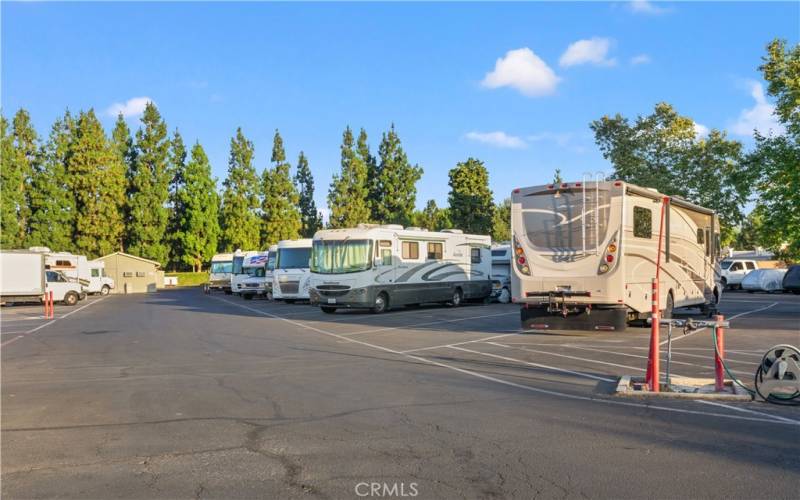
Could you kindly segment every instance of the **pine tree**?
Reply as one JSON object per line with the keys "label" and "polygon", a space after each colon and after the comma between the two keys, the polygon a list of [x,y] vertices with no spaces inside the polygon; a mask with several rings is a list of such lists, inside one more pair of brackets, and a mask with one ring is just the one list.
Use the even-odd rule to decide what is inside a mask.
{"label": "pine tree", "polygon": [[184,171],[183,177],[184,181],[178,188],[176,199],[178,204],[182,207],[175,234],[177,245],[182,251],[178,256],[183,264],[191,267],[194,272],[201,271],[203,263],[210,261],[217,249],[220,232],[219,221],[219,196],[216,189],[216,182],[211,175],[211,166],[201,145],[196,142],[191,151],[191,158]]}
{"label": "pine tree", "polygon": [[383,134],[379,150],[380,163],[376,171],[374,194],[371,200],[373,204],[372,216],[375,221],[382,223],[394,223],[406,225],[410,222],[414,210],[416,198],[416,182],[420,179],[423,172],[422,168],[417,165],[413,166],[409,163],[393,124],[388,132]]}
{"label": "pine tree", "polygon": [[511,198],[506,198],[502,203],[496,205],[493,216],[492,229],[491,233],[493,242],[503,242],[510,241],[511,237],[510,225],[511,215]]}
{"label": "pine tree", "polygon": [[439,208],[434,200],[432,199],[427,202],[425,207],[422,211],[416,212],[413,221],[413,225],[433,231],[438,231],[450,227],[449,221],[445,210]]}
{"label": "pine tree", "polygon": [[261,223],[258,212],[260,191],[258,177],[252,163],[254,152],[253,143],[246,138],[239,127],[235,137],[231,139],[231,143],[227,177],[223,183],[224,189],[220,214],[221,238],[221,248],[229,252],[237,249],[250,250],[259,248],[260,228]]}
{"label": "pine tree", "polygon": [[561,173],[561,169],[557,168],[554,173],[553,183],[556,184],[560,184],[564,182]]}
{"label": "pine tree", "polygon": [[451,221],[455,227],[459,228],[466,232],[476,234],[489,234],[492,229],[492,220],[494,212],[493,196],[488,184],[488,172],[481,161],[470,157],[466,162],[458,163],[449,173],[449,183],[451,190],[448,197]]}
{"label": "pine tree", "polygon": [[41,159],[33,175],[30,196],[31,214],[28,239],[26,246],[46,246],[55,251],[74,251],[75,213],[75,194],[70,187],[70,180],[67,175],[67,162],[76,129],[76,122],[68,110],[64,116],[53,124],[49,138],[41,153]]}
{"label": "pine tree", "polygon": [[167,127],[155,105],[149,101],[141,118],[142,126],[136,133],[136,154],[135,169],[131,178],[130,217],[128,231],[128,251],[133,254],[160,262],[164,266],[168,258],[168,247],[165,236],[169,215],[167,205],[170,180],[168,162],[169,141],[167,137]]}
{"label": "pine tree", "polygon": [[128,228],[131,224],[130,201],[133,195],[133,179],[136,167],[136,149],[132,140],[131,133],[122,113],[119,113],[112,132],[111,145],[124,165],[126,181],[125,190],[126,191],[123,212],[126,229],[120,242],[119,250],[123,250],[129,246],[128,238],[129,234]]}
{"label": "pine tree", "polygon": [[[329,221],[329,228],[343,228],[354,227],[360,223],[367,223],[370,219],[370,209],[368,203],[369,188],[367,184],[367,164],[364,160],[363,151],[358,154],[353,150],[354,145],[352,132],[348,125],[344,132],[341,148],[341,170],[339,174],[334,174],[327,198],[330,212]],[[362,132],[364,139],[363,144],[366,145],[366,134]],[[367,148],[365,153],[369,153]]]}
{"label": "pine tree", "polygon": [[299,206],[301,217],[301,236],[305,238],[311,238],[314,234],[321,226],[321,218],[314,202],[314,180],[306,157],[301,150],[298,158],[297,169],[295,177],[295,183],[299,189]]}
{"label": "pine tree", "polygon": [[275,131],[271,161],[275,164],[274,169],[266,168],[263,173],[262,180],[262,190],[263,194],[262,211],[263,221],[261,239],[261,244],[264,249],[281,240],[298,238],[301,227],[301,215],[297,207],[299,200],[299,195],[290,175],[290,166],[286,161],[282,138],[277,130]]}
{"label": "pine tree", "polygon": [[364,128],[361,128],[359,134],[356,144],[355,153],[355,157],[361,161],[365,165],[366,173],[366,182],[367,192],[366,201],[369,212],[368,218],[360,222],[367,222],[372,219],[375,202],[377,198],[377,166],[376,159],[371,153],[367,134]]}
{"label": "pine tree", "polygon": [[185,182],[186,150],[182,137],[176,129],[170,142],[169,155],[169,175],[170,179],[169,198],[169,219],[167,227],[166,239],[169,246],[169,261],[174,270],[183,263],[182,258],[183,249],[180,245],[180,240],[177,235],[183,214],[185,208],[178,197],[178,193]]}
{"label": "pine tree", "polygon": [[78,118],[76,132],[67,156],[67,175],[70,187],[75,196],[75,250],[92,258],[108,254],[118,249],[121,236],[124,228],[122,210],[125,194],[125,168],[116,150],[106,137],[103,128],[92,109],[87,112],[81,112]]}
{"label": "pine tree", "polygon": [[[26,110],[20,109],[14,116],[12,126],[11,135],[7,138],[7,132],[3,130],[4,150],[4,156],[2,168],[2,204],[3,210],[0,219],[3,223],[0,227],[2,238],[0,242],[3,248],[19,248],[26,242],[30,215],[30,183],[38,158],[38,137],[31,123],[30,116]],[[4,121],[4,129],[8,128]]]}

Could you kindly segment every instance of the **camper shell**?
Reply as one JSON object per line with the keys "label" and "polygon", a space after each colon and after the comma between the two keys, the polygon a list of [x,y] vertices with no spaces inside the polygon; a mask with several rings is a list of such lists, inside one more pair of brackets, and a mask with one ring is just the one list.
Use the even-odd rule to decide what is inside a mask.
{"label": "camper shell", "polygon": [[437,302],[448,302],[458,305],[464,300],[488,298],[491,291],[491,279],[490,236],[464,234],[459,230],[429,231],[417,228],[404,228],[399,225],[380,225],[360,224],[357,228],[322,230],[314,234],[311,267],[310,303],[320,306],[324,312],[333,312],[338,308],[362,308],[382,312],[392,306]]}
{"label": "camper shell", "polygon": [[309,286],[310,272],[309,265],[312,243],[312,239],[299,239],[297,240],[283,240],[278,242],[276,249],[275,267],[273,273],[273,282],[272,295],[275,300],[281,300],[291,303],[297,300],[309,300]]}
{"label": "camper shell", "polygon": [[629,321],[647,318],[651,309],[652,280],[656,275],[662,203],[667,201],[664,217],[659,296],[659,307],[668,318],[674,308],[695,306],[712,313],[720,299],[722,292],[718,262],[719,250],[719,226],[714,212],[685,200],[621,181],[602,181],[553,184],[515,189],[512,194],[511,224],[514,259],[512,266],[512,299],[522,305],[521,316],[524,328],[558,329],[623,330]]}

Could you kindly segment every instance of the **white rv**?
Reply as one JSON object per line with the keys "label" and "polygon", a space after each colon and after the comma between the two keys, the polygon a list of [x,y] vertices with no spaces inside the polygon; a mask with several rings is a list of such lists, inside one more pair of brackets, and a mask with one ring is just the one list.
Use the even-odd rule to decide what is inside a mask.
{"label": "white rv", "polygon": [[29,250],[38,252],[43,251],[45,258],[45,268],[49,270],[60,272],[70,280],[79,283],[85,288],[89,286],[90,282],[90,272],[87,258],[83,255],[78,255],[67,252],[53,252],[45,247],[33,247]]}
{"label": "white rv", "polygon": [[668,197],[653,190],[618,181],[602,182],[555,184],[515,189],[512,194],[511,228],[514,257],[512,280],[512,299],[523,306],[521,312],[523,327],[541,329],[622,330],[629,321],[648,317],[651,307],[651,281],[656,275],[662,202],[666,198],[669,202],[665,211],[660,275],[659,306],[664,317],[671,317],[673,308],[695,306],[711,312],[721,298],[722,288],[719,282],[719,227],[714,212],[676,197]]}
{"label": "white rv", "polygon": [[242,284],[249,276],[248,272],[245,266],[247,259],[253,256],[259,255],[260,251],[245,251],[237,250],[233,255],[231,271],[231,290],[233,294],[238,295],[242,289]]}
{"label": "white rv", "polygon": [[274,300],[281,300],[292,303],[298,300],[309,300],[309,280],[310,276],[309,263],[312,243],[312,239],[300,239],[298,240],[281,240],[277,245],[275,267],[273,274],[273,287],[272,292]]}
{"label": "white rv", "polygon": [[268,251],[245,257],[242,266],[242,278],[235,281],[235,291],[246,300],[250,300],[257,295],[266,295],[264,284],[266,269],[269,255]]}
{"label": "white rv", "polygon": [[233,253],[223,253],[217,254],[212,257],[210,265],[209,280],[206,286],[206,291],[210,291],[219,290],[223,291],[227,294],[231,294],[231,277]]}
{"label": "white rv", "polygon": [[501,303],[509,303],[511,300],[511,287],[510,283],[512,250],[510,244],[492,245],[491,252],[491,259],[492,292],[491,297]]}
{"label": "white rv", "polygon": [[273,275],[277,254],[277,245],[271,245],[267,254],[265,265],[257,270],[243,282],[243,288],[241,292],[242,297],[247,300],[251,299],[255,296],[264,296],[269,300],[273,300]]}
{"label": "white rv", "polygon": [[366,308],[376,313],[385,312],[389,307],[433,302],[449,303],[458,307],[465,299],[486,299],[491,290],[490,237],[465,234],[458,230],[448,230],[433,232],[416,228],[405,229],[399,225],[381,225],[361,224],[356,228],[317,231],[313,238],[311,303],[320,306],[325,313],[332,313],[338,308]]}
{"label": "white rv", "polygon": [[39,302],[52,291],[54,301],[63,303],[71,306],[85,298],[85,294],[80,284],[74,280],[70,280],[60,271],[46,269],[44,253],[26,250],[0,251],[0,301],[5,304],[31,302]]}

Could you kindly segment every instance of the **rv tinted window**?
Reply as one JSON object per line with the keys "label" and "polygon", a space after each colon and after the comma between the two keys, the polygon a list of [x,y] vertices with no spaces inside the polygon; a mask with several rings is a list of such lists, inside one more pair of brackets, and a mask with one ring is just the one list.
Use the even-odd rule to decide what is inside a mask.
{"label": "rv tinted window", "polygon": [[100,270],[96,268],[92,268],[94,269],[91,269],[91,277],[95,278],[100,277]]}
{"label": "rv tinted window", "polygon": [[67,260],[56,260],[56,266],[65,266],[70,267],[72,266],[71,261]]}
{"label": "rv tinted window", "polygon": [[481,262],[481,253],[480,248],[472,248],[471,251],[471,263],[475,264]]}
{"label": "rv tinted window", "polygon": [[419,258],[419,246],[418,242],[402,241],[402,258],[405,259],[415,260]]}
{"label": "rv tinted window", "polygon": [[608,229],[611,199],[609,191],[600,189],[584,197],[581,191],[565,191],[536,193],[522,197],[521,204],[523,232],[531,246],[542,251],[553,252],[565,252],[593,248],[598,244],[603,242]]}
{"label": "rv tinted window", "polygon": [[748,270],[754,270],[755,268],[755,264],[752,262],[747,262],[745,263]]}
{"label": "rv tinted window", "polygon": [[652,211],[649,209],[641,207],[634,207],[634,236],[641,238],[652,238]]}
{"label": "rv tinted window", "polygon": [[427,258],[430,260],[441,260],[443,257],[443,243],[435,243],[429,242],[427,246],[427,254],[428,252]]}
{"label": "rv tinted window", "polygon": [[381,250],[381,265],[388,266],[392,265],[392,254],[391,249],[383,248]]}
{"label": "rv tinted window", "polygon": [[697,243],[702,245],[705,241],[704,234],[704,230],[700,228],[698,228],[697,231]]}

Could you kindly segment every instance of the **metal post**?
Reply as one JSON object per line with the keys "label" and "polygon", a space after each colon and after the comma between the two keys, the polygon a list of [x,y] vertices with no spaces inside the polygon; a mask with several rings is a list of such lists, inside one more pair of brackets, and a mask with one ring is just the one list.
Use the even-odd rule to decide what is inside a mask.
{"label": "metal post", "polygon": [[651,321],[651,334],[646,381],[649,385],[649,390],[653,392],[660,392],[660,380],[659,337],[660,330],[659,319],[659,302],[658,295],[659,283],[657,278],[652,279],[652,288],[651,292],[652,298]]}
{"label": "metal post", "polygon": [[715,366],[715,392],[722,392],[724,389],[724,369],[723,365],[724,353],[724,328],[722,324],[725,318],[721,315],[716,315],[716,324],[714,327],[716,330]]}

